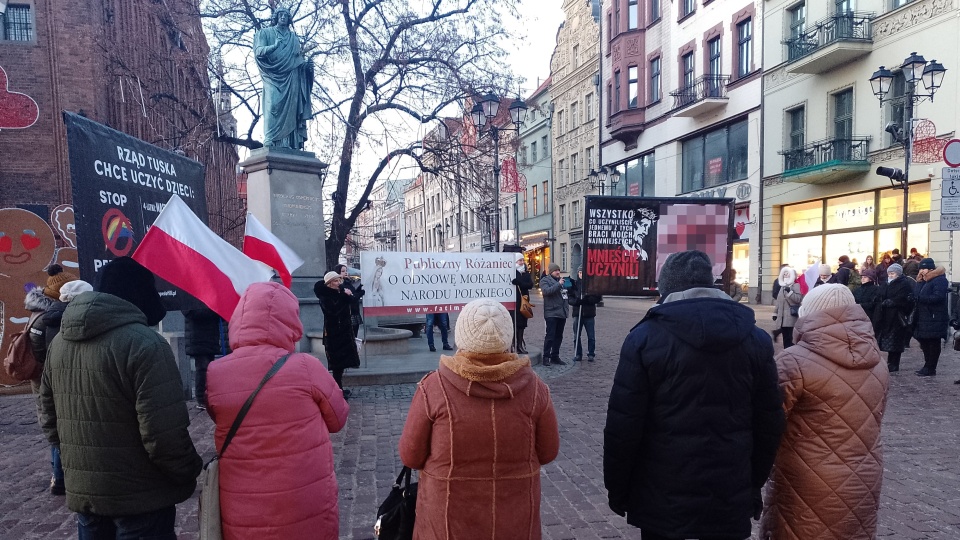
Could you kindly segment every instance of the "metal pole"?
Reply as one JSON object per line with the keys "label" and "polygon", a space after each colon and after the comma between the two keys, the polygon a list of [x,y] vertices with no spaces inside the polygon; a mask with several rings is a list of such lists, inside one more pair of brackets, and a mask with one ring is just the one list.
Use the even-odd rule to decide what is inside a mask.
{"label": "metal pole", "polygon": [[909,197],[909,170],[911,159],[913,136],[912,122],[914,106],[914,98],[915,84],[907,82],[906,102],[904,108],[903,126],[906,131],[906,141],[904,145],[905,153],[904,180],[902,184],[903,190],[903,206],[901,236],[901,257],[905,258],[908,254],[908,241],[907,237],[908,231]]}
{"label": "metal pole", "polygon": [[501,168],[499,157],[499,129],[495,126],[491,126],[490,132],[494,145],[494,210],[493,223],[494,227],[493,238],[493,252],[500,252],[500,203],[499,197],[500,187],[499,183]]}

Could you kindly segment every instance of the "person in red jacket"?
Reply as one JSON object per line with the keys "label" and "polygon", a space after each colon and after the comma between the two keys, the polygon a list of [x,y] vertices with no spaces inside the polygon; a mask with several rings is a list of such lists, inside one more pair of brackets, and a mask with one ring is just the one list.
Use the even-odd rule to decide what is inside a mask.
{"label": "person in red jacket", "polygon": [[297,298],[283,285],[276,283],[255,283],[246,290],[230,320],[229,337],[232,353],[212,362],[208,368],[207,389],[208,411],[216,423],[215,444],[219,451],[241,407],[273,365],[283,356],[291,354],[286,362],[259,392],[227,450],[220,458],[220,500],[224,539],[231,540],[282,538],[288,540],[336,540],[339,536],[338,491],[330,434],[341,430],[347,419],[349,407],[335,381],[319,360],[308,354],[294,352],[303,334]]}

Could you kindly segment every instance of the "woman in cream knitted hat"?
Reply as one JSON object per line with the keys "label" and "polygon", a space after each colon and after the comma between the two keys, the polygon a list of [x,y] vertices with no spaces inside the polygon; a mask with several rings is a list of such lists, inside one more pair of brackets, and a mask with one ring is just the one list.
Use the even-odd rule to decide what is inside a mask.
{"label": "woman in cream knitted hat", "polygon": [[457,351],[454,356],[442,356],[438,370],[428,375],[418,384],[398,446],[403,464],[420,471],[414,538],[448,538],[541,539],[540,508],[540,467],[556,458],[559,448],[558,424],[548,388],[531,369],[529,359],[509,352],[513,336],[513,325],[508,311],[499,303],[489,299],[481,299],[468,303],[459,314],[455,328]]}
{"label": "woman in cream knitted hat", "polygon": [[889,379],[875,339],[871,322],[846,285],[826,284],[811,290],[803,300],[795,329],[796,345],[781,352],[776,359],[787,424],[775,461],[761,523],[760,539],[805,540],[813,538],[875,538],[883,468],[880,433]]}

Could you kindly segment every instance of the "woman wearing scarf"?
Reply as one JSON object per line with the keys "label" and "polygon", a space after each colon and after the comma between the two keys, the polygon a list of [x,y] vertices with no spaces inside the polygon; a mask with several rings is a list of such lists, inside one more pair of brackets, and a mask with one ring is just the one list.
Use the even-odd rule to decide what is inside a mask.
{"label": "woman wearing scarf", "polygon": [[777,326],[774,332],[774,338],[779,334],[783,334],[783,345],[785,349],[793,345],[793,329],[798,317],[796,313],[801,303],[803,297],[800,291],[800,286],[797,282],[797,275],[794,269],[787,267],[783,267],[778,278],[780,290],[775,302],[775,313],[773,317]]}
{"label": "woman wearing scarf", "polygon": [[541,536],[540,507],[540,467],[554,460],[559,450],[558,424],[548,387],[532,370],[528,359],[509,352],[513,338],[513,324],[507,309],[491,299],[479,299],[467,304],[460,313],[455,328],[458,350],[454,356],[442,356],[438,370],[429,374],[418,384],[399,443],[399,453],[404,465],[420,471],[414,537],[421,540],[475,538],[498,540],[539,540]]}
{"label": "woman wearing scarf", "polygon": [[881,288],[880,305],[875,317],[876,335],[880,350],[888,353],[887,362],[890,373],[899,371],[901,356],[910,337],[910,329],[906,323],[906,319],[912,310],[914,305],[913,284],[912,280],[904,276],[902,267],[898,264],[891,263],[887,269],[887,284]]}
{"label": "woman wearing scarf", "polygon": [[947,295],[949,286],[944,267],[935,265],[934,259],[925,258],[920,261],[917,282],[915,287],[916,307],[915,326],[913,332],[913,336],[919,343],[924,356],[924,367],[915,373],[920,376],[935,376],[941,350],[941,340],[947,336],[949,318],[947,304]]}

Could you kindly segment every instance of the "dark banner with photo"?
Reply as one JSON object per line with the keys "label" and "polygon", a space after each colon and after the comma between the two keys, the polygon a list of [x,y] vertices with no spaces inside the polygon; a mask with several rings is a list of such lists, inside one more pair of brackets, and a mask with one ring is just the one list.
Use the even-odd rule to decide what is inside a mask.
{"label": "dark banner with photo", "polygon": [[[80,278],[96,285],[98,269],[115,258],[131,255],[172,195],[177,194],[205,224],[207,220],[203,164],[155,146],[78,115],[66,112],[63,115],[67,133]],[[197,306],[196,300],[167,282],[157,279],[158,290],[168,310]]]}
{"label": "dark banner with photo", "polygon": [[658,294],[656,286],[660,269],[668,256],[677,252],[696,249],[705,252],[713,263],[714,275],[719,284],[729,279],[726,270],[732,263],[732,244],[735,233],[734,224],[734,200],[705,198],[655,198],[587,196],[586,200],[584,226],[585,242],[584,289],[592,294],[620,296],[653,296]]}

